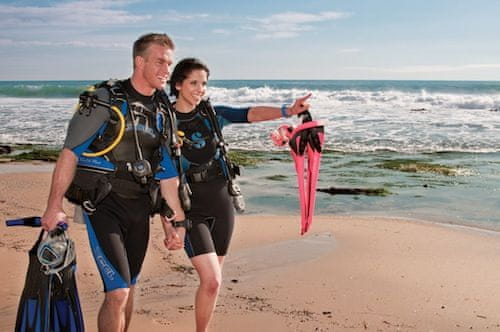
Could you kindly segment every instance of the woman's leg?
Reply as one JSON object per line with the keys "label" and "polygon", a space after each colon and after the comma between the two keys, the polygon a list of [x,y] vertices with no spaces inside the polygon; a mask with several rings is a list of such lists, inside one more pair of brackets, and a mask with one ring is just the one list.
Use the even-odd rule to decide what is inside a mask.
{"label": "woman's leg", "polygon": [[222,277],[220,258],[214,253],[209,253],[193,257],[191,260],[200,278],[200,284],[195,297],[195,308],[196,330],[198,332],[204,332],[208,331],[208,326],[214,311],[221,283]]}

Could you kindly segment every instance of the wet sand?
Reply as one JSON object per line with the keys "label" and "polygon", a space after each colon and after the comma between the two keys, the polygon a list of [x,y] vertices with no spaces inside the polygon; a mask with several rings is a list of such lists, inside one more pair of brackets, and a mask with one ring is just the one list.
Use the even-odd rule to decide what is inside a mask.
{"label": "wet sand", "polygon": [[[500,269],[497,256],[500,249],[500,237],[498,233],[468,228],[435,224],[428,222],[364,216],[320,216],[315,219],[310,232],[304,236],[299,236],[299,216],[238,216],[230,254],[226,261],[220,297],[211,327],[212,331],[442,331],[500,330],[499,295]],[[163,246],[163,237],[159,220],[152,221],[151,241],[142,275],[137,287],[135,312],[130,331],[194,331],[193,297],[197,286],[197,278],[183,251],[169,252]],[[9,166],[12,170],[0,171],[0,258],[5,271],[0,280],[4,286],[0,292],[0,331],[13,331],[18,301],[23,285],[27,264],[27,253],[39,231],[29,228],[5,228],[3,220],[22,216],[39,215],[43,210],[50,180],[50,172],[9,173],[23,168]],[[102,297],[102,286],[89,249],[85,226],[70,222],[70,234],[77,243],[78,285],[88,331],[96,331],[96,316]],[[68,203],[67,212],[73,209]]]}

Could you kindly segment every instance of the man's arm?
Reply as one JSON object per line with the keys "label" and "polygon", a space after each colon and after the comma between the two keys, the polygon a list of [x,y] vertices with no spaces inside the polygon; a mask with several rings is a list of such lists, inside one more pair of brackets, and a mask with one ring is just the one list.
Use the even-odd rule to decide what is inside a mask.
{"label": "man's arm", "polygon": [[54,229],[59,221],[67,222],[67,217],[62,207],[64,195],[72,182],[75,172],[78,159],[76,155],[69,148],[64,148],[61,152],[59,156],[53,172],[49,196],[46,209],[42,217],[42,227],[48,231]]}
{"label": "man's arm", "polygon": [[[174,213],[173,221],[180,221],[185,220],[185,214],[181,206],[178,193],[179,183],[178,177],[172,177],[170,178],[160,180],[160,188],[162,196]],[[165,244],[168,249],[181,249],[183,246],[186,229],[182,227],[175,229],[169,220],[162,218],[162,223],[166,238]]]}

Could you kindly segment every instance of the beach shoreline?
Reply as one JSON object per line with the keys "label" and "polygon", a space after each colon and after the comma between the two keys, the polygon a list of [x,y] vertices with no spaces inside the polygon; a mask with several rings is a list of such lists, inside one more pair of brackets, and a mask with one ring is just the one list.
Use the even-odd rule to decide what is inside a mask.
{"label": "beach shoreline", "polygon": [[[315,217],[311,231],[304,236],[299,235],[299,216],[256,215],[238,215],[231,249],[226,261],[220,297],[211,327],[211,331],[253,331],[257,330],[294,331],[351,331],[364,330],[401,331],[494,330],[500,328],[499,299],[493,295],[500,276],[500,268],[494,263],[500,246],[500,233],[467,227],[440,224],[430,221],[413,220],[390,217],[322,215]],[[152,332],[165,330],[192,331],[194,327],[193,297],[198,283],[188,260],[182,251],[169,252],[163,246],[159,219],[152,220],[151,242],[137,289],[135,312],[130,331],[146,329]],[[6,228],[3,221],[0,226],[0,254],[2,265],[10,267],[0,280],[7,286],[0,293],[2,304],[0,330],[12,330],[27,267],[27,253],[39,231],[29,228]],[[25,173],[0,173],[0,219],[40,214],[45,204],[50,177],[48,171],[36,172],[20,168],[16,163],[6,166]],[[90,252],[85,227],[70,220],[70,234],[77,244],[78,285],[88,331],[96,331],[96,316],[102,297],[102,285]],[[67,212],[73,208],[66,204]]]}

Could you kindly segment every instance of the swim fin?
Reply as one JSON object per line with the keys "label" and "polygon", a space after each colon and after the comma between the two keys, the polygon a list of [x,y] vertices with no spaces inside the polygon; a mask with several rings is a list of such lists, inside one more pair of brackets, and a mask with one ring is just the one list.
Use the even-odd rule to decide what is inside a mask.
{"label": "swim fin", "polygon": [[[51,274],[40,261],[38,257],[39,248],[44,238],[45,231],[42,230],[37,240],[32,248],[29,252],[29,263],[23,291],[21,296],[17,314],[15,332],[29,332],[33,331],[40,332],[58,331],[65,332],[77,332],[84,331],[84,324],[76,284],[75,274],[76,266],[76,258],[74,258],[61,270]],[[64,232],[63,227],[58,230]]]}
{"label": "swim fin", "polygon": [[[303,118],[303,123],[295,128],[287,125],[283,125],[276,131],[271,136],[276,145],[283,145],[288,143],[291,149],[291,154],[294,160],[298,181],[300,206],[301,208],[301,233],[302,235],[308,231],[311,225],[314,212],[316,196],[316,189],[319,173],[322,148],[324,141],[324,127],[319,121],[313,121],[309,112],[306,111],[298,115]],[[307,158],[307,165],[305,161]]]}
{"label": "swim fin", "polygon": [[6,222],[6,226],[21,226],[40,227],[41,225],[41,218],[39,217],[33,216],[35,217],[28,217],[16,219],[7,220]]}

